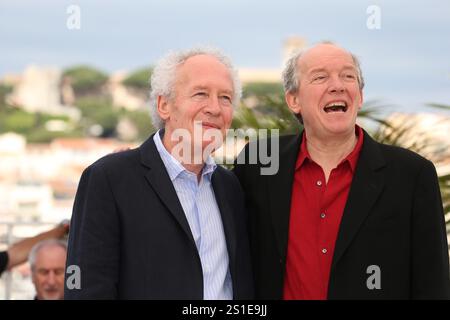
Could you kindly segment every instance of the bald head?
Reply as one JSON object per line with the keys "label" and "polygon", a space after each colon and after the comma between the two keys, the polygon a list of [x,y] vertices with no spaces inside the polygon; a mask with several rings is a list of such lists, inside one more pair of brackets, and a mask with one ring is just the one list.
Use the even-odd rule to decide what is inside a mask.
{"label": "bald head", "polygon": [[329,42],[323,42],[305,50],[296,52],[287,62],[283,74],[283,83],[285,92],[295,93],[299,88],[300,78],[306,69],[310,68],[312,63],[316,63],[317,61],[332,60],[339,56],[346,55],[348,56],[348,63],[352,65],[357,71],[358,81],[360,89],[362,90],[364,86],[364,81],[360,67],[360,63],[356,56],[347,50]]}

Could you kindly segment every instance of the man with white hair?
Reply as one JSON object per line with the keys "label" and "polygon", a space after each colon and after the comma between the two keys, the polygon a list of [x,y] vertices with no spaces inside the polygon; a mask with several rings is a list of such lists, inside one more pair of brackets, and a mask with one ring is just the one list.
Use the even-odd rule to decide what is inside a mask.
{"label": "man with white hair", "polygon": [[69,225],[67,221],[63,221],[57,226],[47,231],[41,233],[35,236],[23,239],[13,244],[5,251],[0,251],[0,276],[4,271],[9,270],[23,263],[28,259],[31,249],[38,243],[45,240],[52,239],[61,239],[67,235],[69,230]]}
{"label": "man with white hair", "polygon": [[80,271],[80,288],[66,287],[65,299],[251,299],[253,294],[253,281],[251,272],[249,248],[246,230],[246,220],[242,192],[237,178],[230,172],[216,165],[209,154],[222,143],[226,130],[230,127],[234,107],[240,99],[241,87],[236,73],[227,57],[215,49],[201,48],[167,54],[155,67],[151,81],[151,96],[154,124],[159,130],[137,149],[109,155],[97,161],[85,170],[80,180],[72,217],[67,266],[77,266]]}
{"label": "man with white hair", "polygon": [[36,244],[32,249],[29,256],[29,262],[32,274],[32,280],[36,290],[36,300],[62,300],[64,296],[64,281],[67,247],[66,243],[60,240],[52,239],[42,241]]}

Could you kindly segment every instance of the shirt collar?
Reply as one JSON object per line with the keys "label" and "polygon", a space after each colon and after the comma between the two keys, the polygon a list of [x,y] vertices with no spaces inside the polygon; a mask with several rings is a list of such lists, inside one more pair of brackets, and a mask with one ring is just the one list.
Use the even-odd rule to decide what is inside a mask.
{"label": "shirt collar", "polygon": [[[340,165],[345,162],[348,162],[353,173],[355,171],[360,152],[362,147],[363,141],[363,135],[364,137],[363,131],[361,127],[355,124],[355,133],[357,137],[357,142],[352,152],[347,155],[345,159],[344,159],[338,164]],[[302,140],[299,153],[296,164],[296,171],[300,168],[306,160],[313,161],[307,149],[306,136],[305,132],[303,132]]]}
{"label": "shirt collar", "polygon": [[[184,172],[190,174],[194,174],[189,171],[173,156],[169,153],[163,144],[161,138],[164,134],[164,130],[159,129],[155,134],[153,138],[157,149],[166,168],[170,178],[173,182],[180,174]],[[206,160],[204,166],[202,170],[202,176],[205,176],[209,178],[216,168],[217,166],[213,158],[209,155]]]}

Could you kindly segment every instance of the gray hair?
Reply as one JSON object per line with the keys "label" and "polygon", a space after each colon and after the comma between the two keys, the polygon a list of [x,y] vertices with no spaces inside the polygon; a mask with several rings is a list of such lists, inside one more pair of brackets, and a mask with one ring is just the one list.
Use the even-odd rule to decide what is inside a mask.
{"label": "gray hair", "polygon": [[37,254],[38,254],[40,250],[46,247],[60,247],[64,249],[67,253],[67,244],[65,241],[54,239],[51,239],[47,240],[41,241],[34,245],[31,250],[28,257],[28,261],[30,265],[32,271],[34,270],[36,261]]}
{"label": "gray hair", "polygon": [[[282,74],[283,81],[283,85],[285,93],[296,93],[299,88],[299,80],[301,75],[299,69],[297,65],[299,59],[308,49],[304,50],[299,50],[295,52],[288,60]],[[364,87],[364,80],[360,66],[359,60],[353,53],[349,52],[352,58],[355,67],[357,71],[357,78],[361,91]],[[333,42],[323,41],[318,44],[328,44],[335,45]]]}
{"label": "gray hair", "polygon": [[158,62],[153,70],[150,82],[151,82],[150,101],[152,123],[156,129],[160,129],[164,127],[164,121],[159,116],[157,108],[157,100],[160,95],[170,99],[173,99],[175,95],[174,88],[176,82],[177,70],[185,61],[191,57],[199,55],[208,55],[214,57],[225,66],[228,70],[232,79],[234,93],[233,96],[233,106],[238,106],[242,93],[242,89],[240,80],[237,71],[232,64],[230,59],[218,49],[216,48],[204,46],[200,46],[186,50],[170,52],[161,59]]}

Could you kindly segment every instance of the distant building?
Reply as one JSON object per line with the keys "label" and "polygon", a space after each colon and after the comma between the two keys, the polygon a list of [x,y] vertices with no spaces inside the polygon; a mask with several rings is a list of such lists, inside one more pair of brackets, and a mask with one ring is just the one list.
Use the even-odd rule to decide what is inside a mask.
{"label": "distant building", "polygon": [[81,174],[86,167],[103,156],[131,146],[111,139],[55,139],[51,144],[26,144],[24,137],[13,133],[0,135],[0,220],[19,220],[25,222],[35,221],[56,222],[70,216],[77,187]]}
{"label": "distant building", "polygon": [[289,58],[297,51],[305,49],[307,44],[306,39],[296,36],[290,36],[284,41],[283,45],[283,49],[282,68],[283,68]]}
{"label": "distant building", "polygon": [[51,114],[64,115],[77,119],[80,115],[78,110],[69,106],[62,105],[61,88],[61,72],[58,68],[46,67],[41,67],[32,65],[26,68],[20,79],[14,79],[16,82],[13,92],[7,97],[7,102],[13,105],[18,106],[29,112],[43,112]]}
{"label": "distant building", "polygon": [[282,81],[281,76],[282,71],[287,60],[293,53],[306,47],[306,39],[296,36],[291,36],[284,41],[282,51],[282,58],[280,61],[280,68],[239,68],[238,70],[240,78],[243,84],[259,82],[268,83],[276,83]]}
{"label": "distant building", "polygon": [[140,90],[135,90],[126,86],[122,82],[129,75],[125,72],[117,72],[111,76],[108,82],[108,91],[110,92],[114,106],[123,107],[128,110],[132,111],[137,110],[142,110],[148,108],[147,103],[147,95]]}

